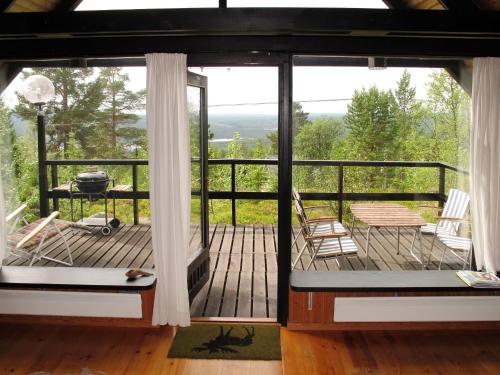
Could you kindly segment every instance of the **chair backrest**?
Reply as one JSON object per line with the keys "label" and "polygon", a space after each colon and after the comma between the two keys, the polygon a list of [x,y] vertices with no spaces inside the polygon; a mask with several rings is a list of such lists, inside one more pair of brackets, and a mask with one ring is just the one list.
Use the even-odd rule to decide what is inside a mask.
{"label": "chair backrest", "polygon": [[305,213],[301,205],[300,205],[299,201],[295,200],[294,204],[295,204],[296,215],[300,225],[303,232],[306,236],[310,235],[311,233],[310,229],[307,223]]}
{"label": "chair backrest", "polygon": [[304,209],[303,202],[299,192],[296,187],[292,187],[292,195],[295,201],[296,202],[297,202],[300,207],[301,211],[301,215],[302,215],[304,219],[307,219],[307,215]]}
{"label": "chair backrest", "polygon": [[[446,217],[450,217],[464,219],[466,218],[468,212],[470,200],[469,194],[460,190],[456,189],[450,189],[447,200],[443,209],[441,216]],[[451,235],[457,235],[460,227],[461,223],[446,221],[440,221],[439,226],[447,231]]]}
{"label": "chair backrest", "polygon": [[24,211],[27,207],[27,204],[23,204],[11,213],[7,215],[5,221],[9,228],[7,233],[12,233],[16,228],[17,224],[21,221],[25,224],[27,225],[28,223],[24,217],[23,215]]}
{"label": "chair backrest", "polygon": [[306,237],[311,236],[312,232],[306,220],[305,212],[304,211],[299,201],[295,200],[294,202],[297,218],[301,227],[301,232],[309,252],[312,254],[314,245],[312,241],[306,239]]}
{"label": "chair backrest", "polygon": [[299,202],[302,208],[303,206],[300,194],[297,189],[298,188],[292,187],[292,196],[295,201]]}

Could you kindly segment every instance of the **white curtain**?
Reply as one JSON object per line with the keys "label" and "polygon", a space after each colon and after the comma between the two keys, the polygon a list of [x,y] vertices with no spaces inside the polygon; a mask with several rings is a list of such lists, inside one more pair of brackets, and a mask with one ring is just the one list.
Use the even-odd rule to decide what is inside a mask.
{"label": "white curtain", "polygon": [[473,117],[471,130],[470,151],[470,170],[472,233],[476,262],[478,269],[485,269],[489,272],[495,272],[500,270],[500,58],[475,58],[473,70],[472,112]]}
{"label": "white curtain", "polygon": [[1,174],[0,170],[0,269],[2,266],[2,262],[5,256],[6,252],[6,242],[7,228],[5,220],[6,215],[4,207],[4,201],[3,186]]}
{"label": "white curtain", "polygon": [[188,326],[190,322],[187,276],[187,252],[189,241],[191,195],[190,166],[190,149],[187,100],[187,73],[186,54],[147,54],[147,96],[146,107],[149,162],[150,204],[153,253],[157,280],[153,314],[153,324]]}

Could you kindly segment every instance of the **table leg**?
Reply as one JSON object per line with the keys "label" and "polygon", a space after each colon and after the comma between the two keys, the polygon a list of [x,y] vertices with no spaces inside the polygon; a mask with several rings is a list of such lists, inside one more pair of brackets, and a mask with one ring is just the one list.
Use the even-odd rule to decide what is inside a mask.
{"label": "table leg", "polygon": [[400,228],[398,225],[397,230],[397,255],[401,254],[400,253]]}
{"label": "table leg", "polygon": [[418,233],[419,240],[420,254],[420,261],[422,266],[422,270],[425,270],[426,267],[425,267],[423,251],[422,236],[420,228],[417,229]]}
{"label": "table leg", "polygon": [[417,232],[418,228],[416,229],[415,230],[414,235],[412,239],[410,250],[410,253],[413,254],[413,250],[415,241],[416,240]]}
{"label": "table leg", "polygon": [[353,233],[355,225],[355,217],[353,213],[352,218],[352,223],[350,233],[350,237],[353,238]]}
{"label": "table leg", "polygon": [[365,270],[369,269],[368,268],[368,263],[370,258],[369,257],[369,244],[370,238],[371,226],[369,226],[368,229],[367,233],[366,246],[365,250],[366,252],[366,259]]}

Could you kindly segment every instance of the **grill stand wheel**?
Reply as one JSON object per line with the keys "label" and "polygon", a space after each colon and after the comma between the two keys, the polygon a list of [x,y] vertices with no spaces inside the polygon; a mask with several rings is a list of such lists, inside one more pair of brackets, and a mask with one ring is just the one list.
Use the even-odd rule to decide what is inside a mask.
{"label": "grill stand wheel", "polygon": [[105,236],[106,236],[110,235],[111,231],[111,228],[107,226],[103,226],[101,229],[101,233]]}

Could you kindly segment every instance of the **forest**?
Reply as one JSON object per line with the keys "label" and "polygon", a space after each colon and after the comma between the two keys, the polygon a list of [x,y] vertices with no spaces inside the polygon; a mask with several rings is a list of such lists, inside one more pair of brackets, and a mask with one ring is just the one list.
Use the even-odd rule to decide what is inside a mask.
{"label": "forest", "polygon": [[[383,90],[376,87],[364,87],[354,92],[345,115],[314,117],[304,111],[299,102],[293,102],[293,148],[294,160],[323,160],[440,161],[468,170],[470,106],[470,99],[457,82],[443,70],[433,70],[426,92],[426,100],[418,100],[410,72],[404,71],[394,90]],[[133,91],[128,88],[129,76],[119,68],[84,69],[64,68],[23,70],[23,78],[33,74],[43,74],[53,81],[57,98],[46,106],[48,159],[147,159],[147,145],[146,128],[135,125],[145,107],[145,90]],[[23,202],[28,203],[30,220],[38,216],[38,174],[35,120],[37,111],[18,94],[18,103],[15,108],[7,108],[0,100],[0,152],[2,176],[7,212],[13,209]],[[435,192],[438,188],[437,170],[429,168],[400,168],[350,167],[345,170],[344,192]],[[209,147],[209,157],[213,159],[232,158],[275,159],[277,154],[278,132],[268,132],[250,146],[242,141],[239,133],[235,132],[226,147]],[[295,166],[293,172],[293,183],[300,191],[321,192],[335,192],[337,188],[337,167]],[[255,165],[236,166],[236,191],[277,191],[277,166]],[[238,223],[277,223],[277,203],[273,201],[237,201]],[[209,191],[229,191],[231,183],[230,165],[212,165],[209,169]],[[210,223],[231,223],[230,201],[210,200]],[[199,155],[198,111],[190,107],[191,148],[193,157]],[[130,184],[132,177],[130,166],[112,166],[103,168],[120,184]],[[86,167],[68,166],[59,168],[59,183],[67,182]],[[118,203],[118,215],[122,221],[132,222],[132,208],[130,202],[122,201]],[[467,189],[466,179],[459,174],[447,174],[447,188],[459,185],[462,189]],[[140,166],[138,176],[139,190],[148,191],[147,166]],[[149,210],[148,201],[139,201],[141,222],[148,222]],[[193,191],[199,188],[199,171],[194,162],[192,171]],[[193,221],[199,220],[199,203],[195,197],[192,203]],[[16,132],[12,118],[22,121],[24,128],[22,133]],[[69,216],[68,203],[61,201],[61,213],[64,218]],[[102,205],[94,203],[86,209],[92,213],[102,210]],[[209,138],[215,136],[209,129]]]}

